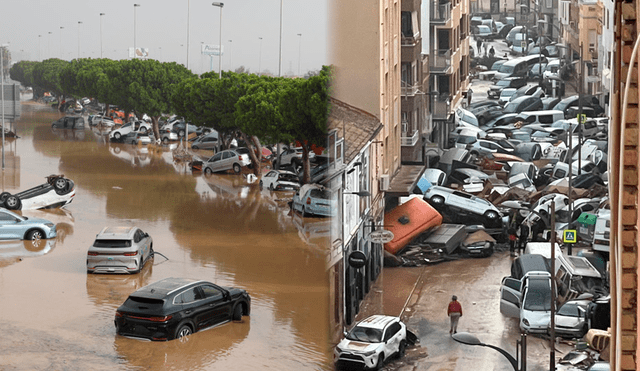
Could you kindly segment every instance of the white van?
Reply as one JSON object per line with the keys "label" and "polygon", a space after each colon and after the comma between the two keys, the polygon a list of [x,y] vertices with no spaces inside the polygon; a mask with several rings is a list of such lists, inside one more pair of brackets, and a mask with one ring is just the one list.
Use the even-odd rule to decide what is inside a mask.
{"label": "white van", "polygon": [[[538,254],[543,256],[547,259],[551,259],[551,242],[528,242],[525,247],[524,254]],[[554,243],[555,251],[555,257],[562,255],[562,251],[560,247],[557,243]]]}

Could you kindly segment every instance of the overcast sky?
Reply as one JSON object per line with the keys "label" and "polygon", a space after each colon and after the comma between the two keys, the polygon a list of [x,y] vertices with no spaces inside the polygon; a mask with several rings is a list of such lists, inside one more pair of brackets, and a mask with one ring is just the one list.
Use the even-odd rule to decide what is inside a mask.
{"label": "overcast sky", "polygon": [[[123,59],[128,57],[128,48],[134,45],[134,3],[141,5],[135,8],[135,46],[149,48],[149,57],[165,62],[174,61],[187,65],[187,20],[189,24],[189,40],[188,67],[197,74],[211,69],[210,57],[201,55],[201,43],[218,45],[220,25],[220,8],[212,6],[212,1],[202,0],[0,0],[0,44],[8,44],[13,63],[22,60],[41,60],[49,58],[74,59],[80,54],[81,58],[100,58],[102,40],[103,58]],[[279,58],[280,1],[283,2],[282,39],[282,74],[297,73],[299,62],[301,75],[310,70],[319,70],[323,64],[327,64],[327,0],[226,0],[222,9],[222,42],[224,49],[221,69],[228,70],[243,66],[254,73],[260,69],[278,75]],[[218,71],[218,56],[213,56],[213,70]]]}

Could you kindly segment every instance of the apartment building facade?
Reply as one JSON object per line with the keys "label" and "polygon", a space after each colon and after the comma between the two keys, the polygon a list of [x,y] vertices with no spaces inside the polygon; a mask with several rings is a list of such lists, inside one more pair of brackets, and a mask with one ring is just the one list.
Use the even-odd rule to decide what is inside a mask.
{"label": "apartment building facade", "polygon": [[430,103],[433,126],[432,142],[438,143],[440,148],[445,148],[448,140],[448,134],[454,129],[454,111],[460,105],[469,88],[470,47],[469,49],[470,25],[469,0],[438,0],[433,2],[425,2],[424,6],[430,6],[430,36],[429,44],[431,48],[429,61],[430,77],[429,83],[430,95]]}

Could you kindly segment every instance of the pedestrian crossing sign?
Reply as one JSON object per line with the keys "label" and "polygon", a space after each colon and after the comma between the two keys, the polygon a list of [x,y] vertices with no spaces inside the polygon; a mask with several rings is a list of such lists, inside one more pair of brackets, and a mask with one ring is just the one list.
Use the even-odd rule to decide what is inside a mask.
{"label": "pedestrian crossing sign", "polygon": [[580,124],[584,124],[586,122],[587,118],[586,114],[578,114],[577,117],[577,119]]}
{"label": "pedestrian crossing sign", "polygon": [[564,230],[563,233],[563,242],[566,243],[576,243],[577,241],[577,235],[576,230]]}

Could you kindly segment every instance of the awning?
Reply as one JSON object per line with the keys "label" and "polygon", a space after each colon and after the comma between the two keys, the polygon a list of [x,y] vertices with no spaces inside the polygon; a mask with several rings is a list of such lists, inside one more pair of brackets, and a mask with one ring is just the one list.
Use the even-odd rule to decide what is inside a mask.
{"label": "awning", "polygon": [[403,165],[393,177],[390,182],[389,188],[386,192],[386,196],[399,197],[406,197],[413,193],[413,191],[426,168],[424,165]]}

